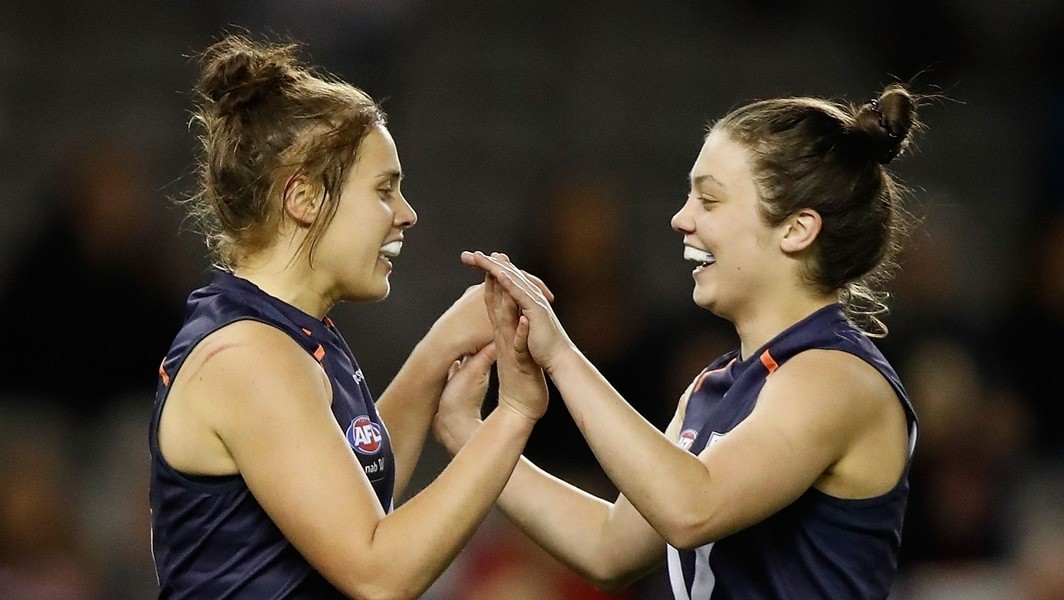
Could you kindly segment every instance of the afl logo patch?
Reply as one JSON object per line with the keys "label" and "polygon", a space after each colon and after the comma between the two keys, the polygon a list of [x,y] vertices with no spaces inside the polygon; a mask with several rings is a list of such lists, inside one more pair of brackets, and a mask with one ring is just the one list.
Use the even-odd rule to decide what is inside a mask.
{"label": "afl logo patch", "polygon": [[371,455],[376,453],[381,449],[382,436],[380,428],[377,424],[372,422],[367,415],[362,415],[353,420],[346,432],[347,439],[352,448],[357,452],[364,455]]}
{"label": "afl logo patch", "polygon": [[689,450],[692,446],[697,436],[697,431],[693,429],[687,429],[680,433],[677,443],[679,447],[685,450]]}

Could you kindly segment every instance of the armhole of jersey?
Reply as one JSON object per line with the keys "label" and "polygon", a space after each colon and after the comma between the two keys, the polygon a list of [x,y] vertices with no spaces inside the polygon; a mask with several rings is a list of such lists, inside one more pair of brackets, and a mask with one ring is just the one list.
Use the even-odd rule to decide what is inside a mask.
{"label": "armhole of jersey", "polygon": [[243,480],[240,472],[221,475],[205,475],[189,473],[176,468],[164,456],[159,440],[162,415],[170,392],[179,375],[181,369],[188,358],[206,338],[225,327],[241,321],[256,321],[273,327],[287,334],[288,333],[272,324],[257,318],[243,316],[220,324],[204,334],[189,347],[181,361],[175,365],[169,374],[169,384],[165,386],[165,390],[154,406],[150,427],[150,447],[160,468],[167,471],[189,488],[208,493],[218,493],[243,487]]}

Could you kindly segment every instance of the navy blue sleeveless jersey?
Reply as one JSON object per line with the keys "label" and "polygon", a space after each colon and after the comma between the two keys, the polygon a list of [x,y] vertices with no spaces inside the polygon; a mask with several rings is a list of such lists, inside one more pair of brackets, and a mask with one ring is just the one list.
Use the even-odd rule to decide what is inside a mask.
{"label": "navy blue sleeveless jersey", "polygon": [[162,363],[149,436],[151,460],[150,499],[153,555],[162,599],[322,600],[345,597],[312,568],[270,519],[238,473],[230,476],[195,476],[176,471],[160,453],[158,442],[158,424],[171,381],[177,376],[185,359],[202,339],[223,326],[241,320],[256,320],[284,331],[320,363],[332,384],[332,411],[386,511],[391,510],[394,481],[393,457],[387,431],[379,418],[363,375],[346,342],[328,319],[319,320],[267,294],[248,281],[220,271],[215,273],[210,284],[193,292],[188,299],[186,319]]}
{"label": "navy blue sleeveless jersey", "polygon": [[[759,523],[717,541],[692,550],[668,549],[668,571],[676,600],[812,600],[816,599],[847,600],[886,599],[895,576],[908,491],[908,465],[894,488],[881,496],[865,499],[837,499],[812,487],[787,507]],[[677,443],[696,455],[751,414],[767,376],[790,358],[804,350],[829,349],[851,353],[873,366],[890,382],[904,408],[909,425],[910,462],[916,436],[916,416],[897,374],[867,337],[848,322],[840,304],[822,308],[785,330],[746,360],[739,360],[738,350],[725,354],[707,367],[695,381]]]}

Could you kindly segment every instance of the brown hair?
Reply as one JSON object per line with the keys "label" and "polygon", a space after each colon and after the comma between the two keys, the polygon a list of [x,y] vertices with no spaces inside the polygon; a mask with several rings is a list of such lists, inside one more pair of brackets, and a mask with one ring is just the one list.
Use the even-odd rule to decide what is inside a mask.
{"label": "brown hair", "polygon": [[[257,42],[243,35],[231,34],[212,44],[200,56],[200,74],[194,89],[197,101],[191,124],[201,127],[197,190],[185,201],[190,215],[205,239],[218,268],[231,269],[247,257],[267,247],[279,228],[284,181],[297,174],[305,176],[327,198],[337,199],[347,173],[356,160],[359,145],[372,128],[385,125],[386,116],[377,103],[361,89],[300,63],[296,55],[298,43]],[[320,234],[334,216],[337,202],[328,202],[304,244],[309,244],[311,257]]]}
{"label": "brown hair", "polygon": [[736,109],[712,126],[748,148],[763,219],[775,226],[802,208],[815,209],[822,217],[822,226],[814,246],[813,260],[806,263],[806,280],[824,292],[837,291],[850,319],[870,335],[882,337],[888,330],[877,316],[886,312],[887,294],[881,288],[897,269],[896,256],[914,218],[901,204],[908,190],[889,173],[885,166],[910,147],[912,134],[923,127],[917,119],[917,97],[900,84],[891,84],[873,101],[858,105],[807,97],[774,99],[755,102]]}

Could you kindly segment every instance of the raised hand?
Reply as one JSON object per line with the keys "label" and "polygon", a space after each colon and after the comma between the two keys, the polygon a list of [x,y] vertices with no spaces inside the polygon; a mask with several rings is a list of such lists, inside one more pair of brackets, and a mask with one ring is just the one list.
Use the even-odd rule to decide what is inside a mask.
{"label": "raised hand", "polygon": [[464,292],[435,322],[425,338],[446,357],[456,358],[472,356],[493,340],[494,332],[485,307],[484,293],[484,282],[468,287]]}
{"label": "raised hand", "polygon": [[499,288],[512,298],[519,308],[521,315],[529,322],[529,327],[523,339],[527,349],[536,363],[549,373],[562,353],[576,349],[572,343],[553,310],[550,303],[553,297],[540,280],[513,265],[505,255],[496,252],[490,256],[478,252],[463,252],[462,257],[463,262],[486,272]]}
{"label": "raised hand", "polygon": [[533,420],[537,420],[546,412],[548,397],[545,377],[541,368],[532,358],[527,349],[528,320],[520,315],[520,310],[511,296],[499,287],[496,281],[489,277],[485,282],[485,295],[489,316],[495,331],[495,345],[498,356],[499,396],[499,405],[517,412]]}
{"label": "raised hand", "polygon": [[481,424],[481,410],[489,382],[490,369],[496,358],[495,345],[489,343],[474,355],[454,361],[448,373],[448,381],[440,397],[437,412],[433,420],[433,430],[437,441],[447,449],[452,455],[456,454]]}

